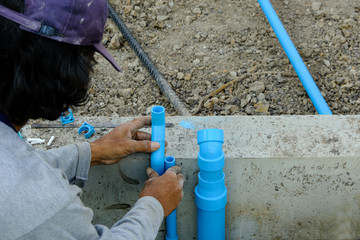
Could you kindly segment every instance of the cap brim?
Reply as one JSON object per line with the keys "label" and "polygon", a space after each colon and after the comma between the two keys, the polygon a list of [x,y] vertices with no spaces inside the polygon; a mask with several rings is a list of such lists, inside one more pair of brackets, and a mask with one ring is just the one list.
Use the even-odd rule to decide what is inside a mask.
{"label": "cap brim", "polygon": [[102,44],[101,42],[97,44],[95,44],[93,45],[97,52],[99,52],[107,61],[111,63],[114,68],[118,71],[121,72],[121,68],[120,67],[116,62],[115,60],[107,50]]}

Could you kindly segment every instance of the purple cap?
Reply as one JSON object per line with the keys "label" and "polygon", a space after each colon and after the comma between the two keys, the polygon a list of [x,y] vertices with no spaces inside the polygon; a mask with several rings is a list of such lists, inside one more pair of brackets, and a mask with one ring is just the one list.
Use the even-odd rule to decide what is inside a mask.
{"label": "purple cap", "polygon": [[95,50],[105,57],[114,67],[116,70],[120,71],[120,67],[111,55],[102,44],[102,39],[105,23],[107,19],[107,0],[25,0],[24,14],[19,13],[0,5],[0,15],[10,20],[19,24],[21,29],[35,34],[61,42],[77,45],[90,46],[94,46]]}

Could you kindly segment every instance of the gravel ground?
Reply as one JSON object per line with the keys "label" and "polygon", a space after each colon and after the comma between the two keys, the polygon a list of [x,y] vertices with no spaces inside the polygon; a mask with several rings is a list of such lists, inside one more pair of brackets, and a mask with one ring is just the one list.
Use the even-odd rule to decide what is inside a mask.
{"label": "gravel ground", "polygon": [[[172,1],[152,0],[111,0],[110,2],[135,37],[193,115],[252,115],[317,114],[307,95],[256,0],[205,0],[201,1],[189,0]],[[280,0],[272,0],[273,5],[324,97],[334,114],[358,114],[360,110],[360,73],[359,51],[360,33],[360,5],[358,0],[319,0],[315,1],[305,0],[290,1]],[[138,59],[113,22],[109,19],[107,23],[103,41],[123,69],[122,73],[117,73],[102,57],[96,56],[98,63],[93,74],[90,101],[83,107],[76,109],[74,114],[88,116],[131,116],[148,115],[151,106],[159,104],[165,107],[169,116],[177,113]],[[234,79],[239,79],[209,98],[205,97]]]}

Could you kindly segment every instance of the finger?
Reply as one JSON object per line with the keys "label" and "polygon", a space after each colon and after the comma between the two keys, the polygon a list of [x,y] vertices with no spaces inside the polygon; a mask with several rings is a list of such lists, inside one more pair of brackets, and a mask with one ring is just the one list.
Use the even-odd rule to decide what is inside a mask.
{"label": "finger", "polygon": [[138,141],[145,140],[151,140],[151,134],[150,134],[146,132],[141,131],[137,131],[134,138],[136,140],[140,140]]}
{"label": "finger", "polygon": [[179,174],[181,171],[181,167],[180,167],[176,165],[168,169],[167,170],[166,172],[170,171],[168,172],[174,172],[175,174]]}
{"label": "finger", "polygon": [[132,148],[133,152],[153,152],[159,149],[160,147],[160,143],[152,141],[144,140],[142,141],[132,141]]}
{"label": "finger", "polygon": [[184,174],[178,174],[177,177],[178,180],[181,185],[182,186],[183,186],[185,179],[183,175]]}
{"label": "finger", "polygon": [[146,172],[148,176],[149,179],[151,179],[159,176],[159,174],[153,169],[149,167],[146,169]]}
{"label": "finger", "polygon": [[148,117],[141,117],[133,120],[129,122],[131,125],[131,131],[135,133],[137,130],[143,128],[145,126],[151,126],[151,117],[147,116]]}

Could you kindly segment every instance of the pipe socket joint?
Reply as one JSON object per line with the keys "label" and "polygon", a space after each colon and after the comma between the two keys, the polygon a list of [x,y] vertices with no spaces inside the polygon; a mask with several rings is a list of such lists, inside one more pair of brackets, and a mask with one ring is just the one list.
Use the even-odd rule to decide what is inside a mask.
{"label": "pipe socket joint", "polygon": [[151,153],[151,167],[161,176],[164,172],[165,164],[164,166],[165,148],[165,108],[161,106],[155,106],[151,108],[152,126],[151,141],[159,142],[160,146],[160,148],[156,151]]}

